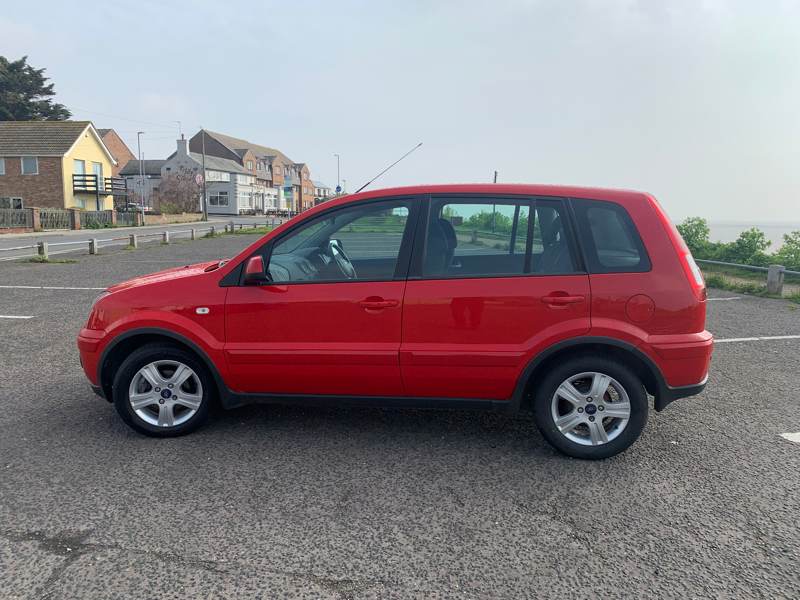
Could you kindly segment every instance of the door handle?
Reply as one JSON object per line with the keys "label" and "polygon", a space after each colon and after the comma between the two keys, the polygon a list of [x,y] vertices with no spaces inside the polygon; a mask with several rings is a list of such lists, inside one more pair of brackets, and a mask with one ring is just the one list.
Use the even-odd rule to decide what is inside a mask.
{"label": "door handle", "polygon": [[395,307],[399,305],[399,300],[386,300],[380,297],[370,297],[363,300],[359,303],[361,307],[367,310],[378,310]]}
{"label": "door handle", "polygon": [[556,292],[547,296],[542,297],[542,302],[553,307],[563,307],[572,304],[580,303],[586,300],[584,295],[569,295],[565,293],[560,293]]}

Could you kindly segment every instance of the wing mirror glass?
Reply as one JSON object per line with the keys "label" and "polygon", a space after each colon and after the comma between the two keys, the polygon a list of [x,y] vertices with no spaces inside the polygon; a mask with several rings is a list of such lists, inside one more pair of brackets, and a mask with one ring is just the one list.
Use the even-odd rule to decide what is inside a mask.
{"label": "wing mirror glass", "polygon": [[271,281],[266,271],[264,261],[262,256],[258,255],[249,258],[245,266],[244,283],[246,285],[262,285]]}

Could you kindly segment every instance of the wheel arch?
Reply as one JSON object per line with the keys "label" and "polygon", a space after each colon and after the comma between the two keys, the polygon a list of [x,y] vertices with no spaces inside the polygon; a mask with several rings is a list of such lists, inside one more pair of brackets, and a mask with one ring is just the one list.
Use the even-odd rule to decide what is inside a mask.
{"label": "wheel arch", "polygon": [[213,378],[218,398],[222,401],[222,395],[227,393],[227,389],[216,367],[205,351],[194,342],[179,334],[168,330],[157,328],[142,328],[124,332],[115,338],[104,350],[98,364],[98,381],[104,397],[109,401],[113,401],[113,394],[112,390],[114,375],[126,357],[134,350],[146,344],[159,342],[166,343],[189,352],[196,356],[205,366]]}
{"label": "wheel arch", "polygon": [[582,355],[597,355],[600,351],[605,356],[616,358],[632,369],[642,381],[648,394],[655,396],[655,410],[663,408],[660,399],[667,387],[662,374],[655,364],[648,356],[631,344],[612,338],[595,336],[595,337],[586,336],[557,343],[535,356],[528,364],[517,382],[511,404],[512,413],[528,409],[536,383],[554,362]]}

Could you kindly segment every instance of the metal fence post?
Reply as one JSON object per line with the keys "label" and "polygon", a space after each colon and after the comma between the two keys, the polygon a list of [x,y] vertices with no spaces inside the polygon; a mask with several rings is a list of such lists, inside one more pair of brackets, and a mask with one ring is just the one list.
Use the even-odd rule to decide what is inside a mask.
{"label": "metal fence post", "polygon": [[129,239],[129,246],[133,248],[138,248],[138,239],[136,234],[130,234]]}
{"label": "metal fence post", "polygon": [[[232,219],[229,223],[230,233],[234,233],[235,231],[235,224],[233,220]],[[226,226],[226,230],[227,232],[227,228]]]}
{"label": "metal fence post", "polygon": [[190,239],[193,241],[197,240],[196,239],[196,229],[194,228],[190,228]]}
{"label": "metal fence post", "polygon": [[38,255],[44,259],[48,259],[48,246],[46,241],[40,241],[39,243],[38,241],[38,245],[37,252],[38,250]]}
{"label": "metal fence post", "polygon": [[93,238],[89,240],[89,254],[94,255],[98,253],[98,242],[96,238]]}
{"label": "metal fence post", "polygon": [[211,227],[210,225],[209,235],[212,237],[216,235],[216,230],[214,225],[212,225]]}
{"label": "metal fence post", "polygon": [[786,267],[782,265],[770,265],[768,269],[767,280],[767,291],[769,294],[782,295]]}
{"label": "metal fence post", "polygon": [[170,242],[169,231],[164,231],[162,237],[162,243],[165,244],[169,244]]}

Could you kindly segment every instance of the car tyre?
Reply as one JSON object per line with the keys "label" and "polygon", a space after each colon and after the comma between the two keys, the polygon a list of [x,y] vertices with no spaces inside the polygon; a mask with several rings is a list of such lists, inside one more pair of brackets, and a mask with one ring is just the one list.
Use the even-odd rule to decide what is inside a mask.
{"label": "car tyre", "polygon": [[113,399],[116,410],[124,421],[136,431],[152,437],[173,437],[190,433],[199,427],[207,420],[215,391],[214,383],[205,364],[192,353],[170,344],[148,344],[132,352],[124,361],[115,374],[113,384]]}
{"label": "car tyre", "polygon": [[626,365],[601,357],[584,356],[566,360],[553,368],[537,385],[533,400],[534,419],[544,438],[559,451],[571,457],[591,460],[611,457],[627,449],[638,439],[646,424],[648,412],[648,397],[641,379]]}

